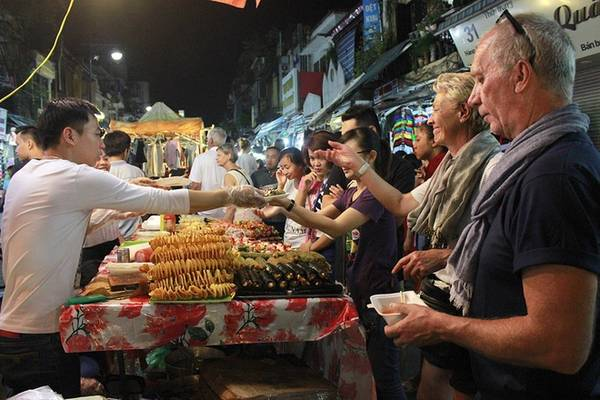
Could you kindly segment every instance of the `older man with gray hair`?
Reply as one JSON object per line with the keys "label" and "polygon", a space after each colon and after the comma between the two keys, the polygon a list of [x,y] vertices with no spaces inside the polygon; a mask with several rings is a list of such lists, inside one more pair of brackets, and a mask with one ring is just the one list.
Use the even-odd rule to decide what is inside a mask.
{"label": "older man with gray hair", "polygon": [[589,118],[571,101],[575,71],[575,50],[567,35],[557,23],[534,14],[512,15],[505,10],[495,27],[483,37],[476,51],[472,72],[477,82],[469,101],[490,125],[492,131],[513,141],[484,185],[472,208],[472,220],[462,233],[449,262],[455,278],[451,291],[452,301],[463,310],[465,317],[455,317],[414,305],[398,305],[397,311],[406,314],[406,318],[385,330],[398,346],[406,343],[429,344],[444,340],[453,342],[470,349],[474,376],[482,399],[598,399],[600,368],[600,338],[598,278],[600,271],[600,156],[588,136]]}
{"label": "older man with gray hair", "polygon": [[[217,154],[217,147],[225,143],[227,139],[226,131],[222,128],[218,127],[214,127],[207,133],[207,151],[196,157],[192,165],[189,177],[191,181],[190,189],[195,190],[209,191],[221,189],[224,184],[225,169],[217,164],[216,160]],[[224,217],[224,212],[221,208],[198,213],[202,216],[213,219],[219,219]]]}

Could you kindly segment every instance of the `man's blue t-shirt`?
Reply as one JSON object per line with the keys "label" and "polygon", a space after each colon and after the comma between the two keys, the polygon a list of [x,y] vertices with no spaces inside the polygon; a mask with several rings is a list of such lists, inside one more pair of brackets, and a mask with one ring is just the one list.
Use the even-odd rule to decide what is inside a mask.
{"label": "man's blue t-shirt", "polygon": [[[530,165],[522,176],[505,196],[485,238],[481,252],[471,308],[471,316],[486,319],[523,315],[527,313],[521,276],[524,269],[543,264],[562,264],[584,269],[600,275],[600,155],[587,136],[580,134],[570,134],[553,144],[536,160]],[[575,375],[565,375],[546,370],[514,366],[491,360],[472,352],[472,366],[475,379],[484,399],[587,399],[600,378],[600,308],[597,300],[593,348],[583,368]]]}

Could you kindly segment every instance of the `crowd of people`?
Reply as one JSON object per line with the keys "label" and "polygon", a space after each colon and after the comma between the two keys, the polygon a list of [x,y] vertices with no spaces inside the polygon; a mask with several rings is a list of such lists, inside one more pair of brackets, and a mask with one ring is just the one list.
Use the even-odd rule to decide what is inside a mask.
{"label": "crowd of people", "polygon": [[[0,372],[10,386],[20,389],[48,384],[67,396],[79,393],[77,357],[63,352],[58,335],[58,308],[70,295],[82,247],[89,260],[98,260],[119,237],[127,237],[140,212],[177,213],[203,212],[206,217],[236,221],[261,219],[276,228],[290,247],[320,253],[334,263],[336,239],[350,233],[354,244],[347,265],[347,287],[366,333],[367,349],[379,399],[404,399],[399,348],[407,344],[420,346],[423,355],[417,399],[590,399],[600,396],[600,340],[598,276],[600,272],[600,156],[587,135],[590,120],[572,101],[576,50],[559,24],[534,14],[511,15],[507,12],[480,41],[470,73],[443,73],[435,80],[433,111],[426,125],[416,127],[415,155],[421,168],[397,153],[392,155],[373,108],[355,105],[342,116],[342,132],[312,131],[301,149],[276,145],[266,148],[261,166],[251,154],[248,139],[239,139],[237,151],[222,128],[213,128],[207,135],[208,150],[193,160],[190,189],[161,191],[125,162],[130,140],[122,131],[103,134],[94,115],[98,110],[85,100],[59,99],[49,103],[36,126],[23,129],[19,135],[19,157],[32,159],[10,181],[2,224],[3,270],[6,290],[0,313]],[[367,307],[371,295],[398,292],[402,279],[443,304],[443,311],[417,305],[397,304],[390,310],[406,317],[389,327],[378,313]],[[264,191],[276,188],[286,194],[265,202]],[[512,141],[504,153],[493,133]]]}

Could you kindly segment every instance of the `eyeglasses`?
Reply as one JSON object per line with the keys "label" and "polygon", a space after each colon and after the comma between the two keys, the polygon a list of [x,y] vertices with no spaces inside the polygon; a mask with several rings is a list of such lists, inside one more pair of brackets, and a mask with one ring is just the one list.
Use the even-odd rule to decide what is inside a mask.
{"label": "eyeglasses", "polygon": [[528,60],[532,67],[536,56],[536,49],[531,38],[526,31],[521,23],[518,22],[506,8],[496,21],[496,25],[500,22],[505,18],[509,21],[514,28],[516,32],[524,37],[527,41],[531,49],[531,55]]}
{"label": "eyeglasses", "polygon": [[361,151],[358,151],[357,154],[361,154],[370,153],[371,150],[365,150]]}

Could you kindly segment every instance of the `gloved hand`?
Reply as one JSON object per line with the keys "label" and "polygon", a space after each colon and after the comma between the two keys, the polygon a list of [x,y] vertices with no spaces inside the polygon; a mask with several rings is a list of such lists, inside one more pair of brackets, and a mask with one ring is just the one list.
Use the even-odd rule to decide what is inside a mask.
{"label": "gloved hand", "polygon": [[244,185],[242,186],[238,186],[226,188],[228,195],[227,205],[228,204],[234,205],[238,207],[253,208],[253,207],[260,208],[264,207],[266,203],[263,192],[249,185]]}

